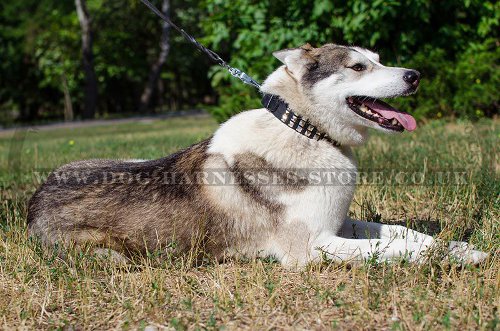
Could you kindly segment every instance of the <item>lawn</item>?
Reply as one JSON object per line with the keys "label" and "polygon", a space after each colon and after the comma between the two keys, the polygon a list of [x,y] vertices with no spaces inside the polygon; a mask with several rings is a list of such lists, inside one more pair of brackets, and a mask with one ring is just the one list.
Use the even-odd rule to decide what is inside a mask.
{"label": "lawn", "polygon": [[[465,266],[443,261],[441,256],[432,257],[422,265],[410,265],[404,262],[388,264],[369,262],[356,266],[328,263],[312,265],[303,271],[287,271],[271,260],[228,261],[222,265],[212,261],[196,267],[182,259],[160,260],[152,254],[127,266],[118,266],[75,251],[65,260],[51,255],[26,237],[26,202],[47,171],[71,160],[90,158],[158,158],[209,136],[218,125],[208,117],[191,117],[84,128],[31,131],[18,131],[14,134],[0,134],[0,198],[0,329],[140,329],[149,325],[174,329],[326,329],[408,329],[499,330],[500,287],[499,156],[500,122],[488,120],[479,123],[434,121],[420,127],[415,132],[398,135],[374,134],[368,144],[355,150],[365,180],[360,181],[350,212],[354,218],[391,223],[400,223],[443,239],[466,240],[492,255],[487,262],[477,267]],[[394,171],[404,171],[403,182],[394,177]]]}

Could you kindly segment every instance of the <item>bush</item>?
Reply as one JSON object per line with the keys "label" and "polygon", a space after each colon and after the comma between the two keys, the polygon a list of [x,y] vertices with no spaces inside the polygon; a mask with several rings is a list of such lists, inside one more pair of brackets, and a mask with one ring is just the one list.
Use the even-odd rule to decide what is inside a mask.
{"label": "bush", "polygon": [[416,118],[439,118],[444,116],[463,117],[471,119],[476,119],[486,116],[490,117],[498,113],[498,87],[500,83],[500,73],[498,69],[498,63],[500,59],[500,50],[491,41],[481,45],[471,45],[468,50],[457,56],[456,60],[450,58],[443,49],[434,49],[429,46],[417,54],[406,66],[417,69],[423,74],[419,92],[413,96],[392,102],[402,109],[412,112]]}
{"label": "bush", "polygon": [[[331,41],[340,44],[354,44],[374,49],[380,53],[385,64],[418,69],[423,75],[420,91],[414,96],[391,102],[413,113],[417,119],[448,116],[467,117],[472,119],[498,114],[499,57],[498,24],[500,13],[500,3],[474,0],[448,1],[417,0],[395,1],[368,1],[364,0],[332,1],[327,0],[255,2],[250,0],[236,0],[232,2],[204,0],[201,7],[209,14],[200,24],[206,36],[205,41],[227,57],[235,59],[232,64],[261,80],[280,64],[271,55],[272,51],[290,47],[296,47],[308,42],[317,46]],[[210,110],[221,121],[242,110],[254,107],[259,103],[251,89],[219,71],[212,76],[212,85],[219,95],[219,106]]]}
{"label": "bush", "polygon": [[498,66],[500,59],[500,50],[494,41],[490,41],[489,46],[483,45],[477,48],[471,48],[460,57],[453,74],[453,81],[456,89],[453,98],[453,106],[456,114],[469,116],[475,118],[485,116],[489,117],[498,113],[499,105],[499,100],[500,72]]}

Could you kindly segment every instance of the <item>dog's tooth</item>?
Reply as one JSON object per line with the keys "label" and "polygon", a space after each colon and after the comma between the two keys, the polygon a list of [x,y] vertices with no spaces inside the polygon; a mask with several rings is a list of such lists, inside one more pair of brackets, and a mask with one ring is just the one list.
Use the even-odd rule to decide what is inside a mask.
{"label": "dog's tooth", "polygon": [[367,107],[365,107],[367,106],[363,104],[358,108],[364,112],[369,112],[369,108]]}
{"label": "dog's tooth", "polygon": [[398,122],[394,117],[391,122],[393,125],[397,125],[398,123]]}

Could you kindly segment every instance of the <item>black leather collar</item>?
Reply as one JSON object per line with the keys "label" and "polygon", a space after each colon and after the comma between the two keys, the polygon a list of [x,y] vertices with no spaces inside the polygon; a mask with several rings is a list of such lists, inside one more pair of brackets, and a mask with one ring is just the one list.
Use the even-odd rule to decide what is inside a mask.
{"label": "black leather collar", "polygon": [[262,100],[262,105],[271,113],[290,128],[310,139],[319,141],[321,140],[325,140],[336,146],[340,146],[341,144],[331,138],[325,133],[319,132],[316,126],[311,124],[308,119],[305,119],[301,116],[296,114],[290,109],[288,104],[277,95],[268,94],[264,94]]}

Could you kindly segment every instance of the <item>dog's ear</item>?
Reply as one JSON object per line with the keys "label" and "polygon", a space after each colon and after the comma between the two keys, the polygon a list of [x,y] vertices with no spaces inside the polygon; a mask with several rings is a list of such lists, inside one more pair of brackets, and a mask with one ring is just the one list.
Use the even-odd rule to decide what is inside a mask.
{"label": "dog's ear", "polygon": [[317,62],[310,52],[314,49],[310,44],[306,44],[298,48],[287,49],[274,52],[273,55],[284,64],[285,64],[288,70],[294,74],[300,74],[308,67]]}

